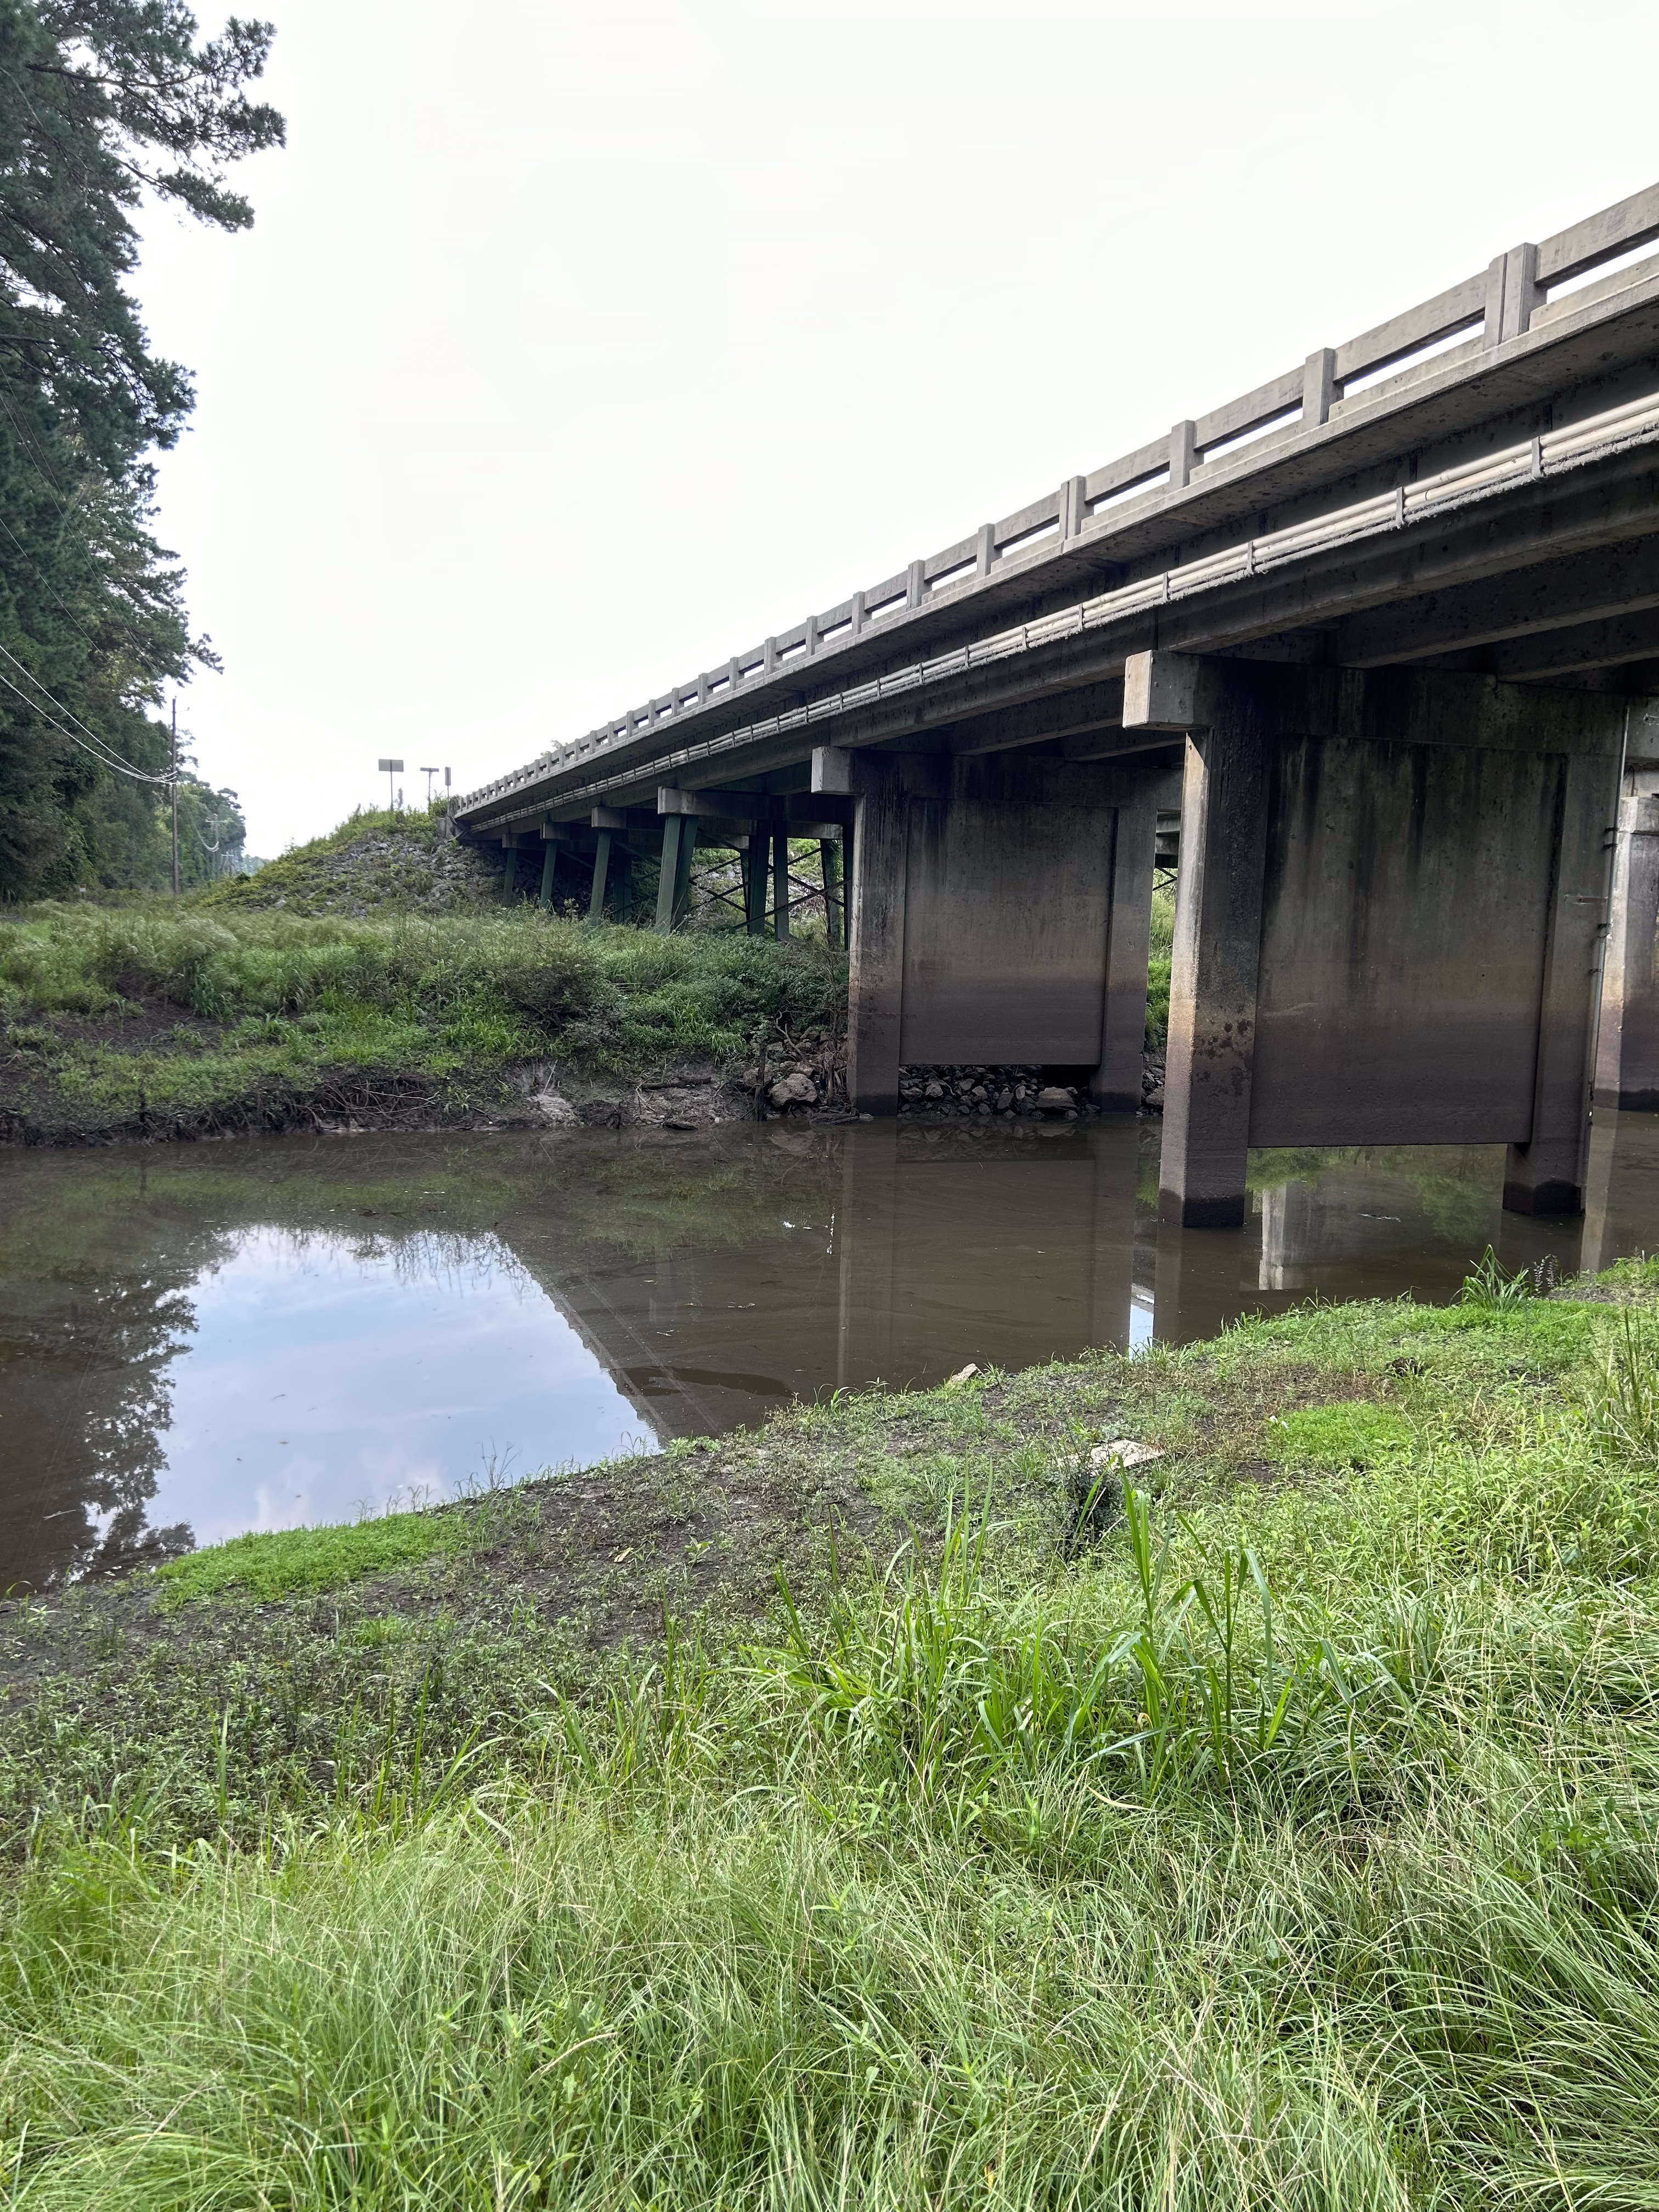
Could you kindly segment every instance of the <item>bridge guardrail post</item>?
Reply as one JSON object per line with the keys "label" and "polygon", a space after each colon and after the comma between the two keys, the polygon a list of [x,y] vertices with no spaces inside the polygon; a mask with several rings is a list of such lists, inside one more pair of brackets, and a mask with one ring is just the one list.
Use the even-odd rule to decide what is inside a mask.
{"label": "bridge guardrail post", "polygon": [[1170,435],[1169,489],[1172,491],[1185,488],[1189,483],[1197,459],[1194,422],[1188,418],[1175,424]]}
{"label": "bridge guardrail post", "polygon": [[1304,368],[1302,428],[1308,429],[1328,422],[1334,397],[1335,351],[1331,348],[1322,348],[1309,356]]}
{"label": "bridge guardrail post", "polygon": [[1542,294],[1538,280],[1539,249],[1535,244],[1525,242],[1493,258],[1488,269],[1483,343],[1487,349],[1527,331],[1534,311],[1542,301]]}

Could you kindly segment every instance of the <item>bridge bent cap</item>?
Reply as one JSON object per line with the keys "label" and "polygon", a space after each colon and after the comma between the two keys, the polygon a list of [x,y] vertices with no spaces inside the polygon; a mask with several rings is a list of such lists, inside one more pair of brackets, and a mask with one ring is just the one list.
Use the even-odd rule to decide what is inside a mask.
{"label": "bridge bent cap", "polygon": [[1207,726],[1211,719],[1204,660],[1198,656],[1165,652],[1144,651],[1128,655],[1125,662],[1123,726],[1182,732]]}

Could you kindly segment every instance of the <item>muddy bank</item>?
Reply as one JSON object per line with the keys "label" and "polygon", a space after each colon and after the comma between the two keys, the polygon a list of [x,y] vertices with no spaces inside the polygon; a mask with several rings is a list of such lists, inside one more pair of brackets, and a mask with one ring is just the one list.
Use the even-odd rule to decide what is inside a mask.
{"label": "muddy bank", "polygon": [[[337,1133],[528,1129],[575,1126],[685,1129],[781,1115],[814,1121],[847,1118],[843,1049],[839,1038],[823,1033],[775,1036],[745,1070],[692,1059],[641,1073],[587,1073],[551,1057],[445,1072],[392,1065],[321,1066],[297,1081],[287,1070],[249,1066],[249,1024],[220,1023],[168,1004],[134,999],[115,1013],[56,1013],[0,1024],[0,1142],[13,1146],[70,1147],[201,1141],[301,1132]],[[204,1097],[180,1103],[178,1079],[199,1070]],[[226,1063],[234,1055],[244,1063],[227,1083]]]}
{"label": "muddy bank", "polygon": [[[694,1059],[636,1073],[592,1073],[550,1057],[447,1071],[393,1064],[320,1066],[297,1079],[287,1066],[260,1067],[249,1023],[222,1023],[167,1003],[134,997],[112,1013],[55,1013],[0,1024],[0,1144],[58,1147],[201,1141],[303,1132],[339,1133],[638,1127],[690,1130],[733,1121],[785,1118],[820,1124],[858,1118],[847,1097],[845,1039],[834,1029],[776,1030],[741,1070]],[[1079,1072],[1021,1065],[905,1067],[897,1110],[906,1119],[1076,1120],[1095,1113]],[[1143,1109],[1163,1108],[1163,1054],[1146,1054],[1142,1081]],[[202,1096],[180,1101],[179,1089],[199,1072]],[[285,1024],[265,1024],[280,1044]]]}

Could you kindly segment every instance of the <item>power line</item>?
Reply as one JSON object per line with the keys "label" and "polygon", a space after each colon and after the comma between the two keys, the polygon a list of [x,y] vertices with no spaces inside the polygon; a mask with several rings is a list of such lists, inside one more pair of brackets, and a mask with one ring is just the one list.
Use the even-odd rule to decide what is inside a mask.
{"label": "power line", "polygon": [[[46,486],[67,519],[71,508],[42,461],[27,448],[33,441],[0,391],[0,404],[22,442],[22,457]],[[43,564],[0,515],[0,526],[46,583],[52,596],[80,633],[95,650],[105,650],[84,627],[60,593]],[[153,649],[127,611],[112,597],[106,605],[134,647],[141,664],[148,661]],[[80,504],[79,493],[74,494],[76,505]]]}
{"label": "power line", "polygon": [[[46,697],[55,710],[76,726],[91,743],[91,746],[83,746],[82,750],[100,749],[105,763],[138,780],[164,784],[172,781],[169,776],[151,776],[137,769],[115,751],[112,746],[93,731],[50,691],[49,687],[3,646],[0,646],[0,654],[24,674]],[[9,687],[31,705],[36,704],[14,684]],[[9,679],[0,677],[0,680],[9,683]],[[94,757],[101,757],[100,753],[94,753]],[[43,714],[43,719],[52,719]]]}
{"label": "power line", "polygon": [[171,781],[170,777],[152,775],[132,768],[118,759],[106,757],[51,715],[1,671],[0,683],[13,692],[54,729],[102,766],[113,769],[137,781],[166,787]]}

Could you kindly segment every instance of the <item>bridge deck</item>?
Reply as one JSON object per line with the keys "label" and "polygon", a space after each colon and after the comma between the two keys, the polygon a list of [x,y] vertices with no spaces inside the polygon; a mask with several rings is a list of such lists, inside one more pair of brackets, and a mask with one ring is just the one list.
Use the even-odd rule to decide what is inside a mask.
{"label": "bridge deck", "polygon": [[[1319,629],[1321,656],[1365,666],[1576,629],[1560,647],[1573,677],[1659,656],[1653,574],[1579,576],[1559,611],[1546,587],[1523,610],[1488,603],[1398,635],[1357,632],[1356,621],[1514,572],[1540,569],[1644,536],[1656,513],[1644,471],[1659,436],[1659,191],[1658,185],[1538,243],[1515,247],[1480,272],[1341,346],[1318,349],[1296,368],[860,591],[455,803],[453,817],[466,835],[489,835],[544,813],[579,821],[599,799],[625,805],[659,780],[795,782],[813,744],[915,744],[916,729],[1115,678],[1130,652],[1176,641],[1160,611],[1183,604],[1178,641],[1190,649],[1237,651]],[[1553,527],[1538,488],[1623,458],[1626,498]],[[1062,713],[1051,731],[1038,717],[1020,733],[981,731],[981,747],[1060,741],[1080,732]],[[1482,521],[1436,561],[1419,550],[1459,514],[1480,507]],[[1031,654],[1092,632],[1101,650],[1041,668]],[[954,702],[945,688],[997,663],[1007,684]],[[1412,554],[1371,559],[1363,578],[1345,566],[1363,543],[1392,538]],[[1560,654],[1530,665],[1523,650],[1492,672],[1559,679]],[[896,699],[934,692],[941,712],[906,725]],[[1088,726],[1110,728],[1115,701],[1101,691]]]}

